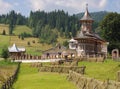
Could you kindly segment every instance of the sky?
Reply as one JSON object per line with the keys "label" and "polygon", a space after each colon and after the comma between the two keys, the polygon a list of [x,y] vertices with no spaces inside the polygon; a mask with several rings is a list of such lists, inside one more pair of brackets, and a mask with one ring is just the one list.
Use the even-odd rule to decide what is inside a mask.
{"label": "sky", "polygon": [[88,4],[88,6],[89,12],[106,11],[112,12],[116,12],[120,13],[120,0],[0,0],[0,14],[5,14],[11,12],[9,11],[14,10],[18,13],[21,13],[22,15],[29,16],[30,11],[35,11],[39,10],[48,12],[56,10],[64,10],[64,11],[69,13],[70,15],[75,14],[82,12],[84,12],[86,7],[86,4]]}

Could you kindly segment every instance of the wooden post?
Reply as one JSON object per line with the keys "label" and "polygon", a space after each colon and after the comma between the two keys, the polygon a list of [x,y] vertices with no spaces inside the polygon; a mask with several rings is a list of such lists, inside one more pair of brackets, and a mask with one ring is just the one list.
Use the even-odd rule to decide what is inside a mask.
{"label": "wooden post", "polygon": [[118,71],[117,74],[117,81],[120,82],[120,71]]}

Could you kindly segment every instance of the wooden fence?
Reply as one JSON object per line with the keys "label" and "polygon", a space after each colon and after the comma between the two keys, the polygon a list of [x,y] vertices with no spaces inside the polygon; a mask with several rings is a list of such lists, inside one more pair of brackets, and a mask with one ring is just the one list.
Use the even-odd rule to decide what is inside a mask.
{"label": "wooden fence", "polygon": [[120,82],[112,81],[108,79],[104,81],[102,81],[92,78],[84,77],[86,76],[82,75],[81,74],[74,71],[69,71],[69,73],[67,77],[67,79],[75,84],[78,88],[79,89],[120,89]]}
{"label": "wooden fence", "polygon": [[1,88],[2,89],[10,89],[12,86],[14,82],[17,77],[18,71],[19,73],[20,64],[19,62],[17,68],[12,76],[7,79],[8,80],[4,82]]}

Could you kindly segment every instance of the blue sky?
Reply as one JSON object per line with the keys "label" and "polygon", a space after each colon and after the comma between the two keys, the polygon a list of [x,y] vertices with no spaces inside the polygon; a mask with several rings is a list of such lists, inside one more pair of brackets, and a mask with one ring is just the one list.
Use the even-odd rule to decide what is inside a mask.
{"label": "blue sky", "polygon": [[61,10],[63,9],[64,11],[69,13],[70,15],[79,13],[85,11],[85,7],[86,3],[88,3],[88,7],[90,12],[102,11],[106,10],[104,11],[116,12],[120,13],[120,0],[0,0],[0,14],[4,14],[8,13],[12,10],[14,10],[18,13],[21,13],[23,15],[28,16],[31,10],[34,11],[39,10],[43,10],[47,12],[48,12],[52,11],[56,9],[56,10],[60,9]]}

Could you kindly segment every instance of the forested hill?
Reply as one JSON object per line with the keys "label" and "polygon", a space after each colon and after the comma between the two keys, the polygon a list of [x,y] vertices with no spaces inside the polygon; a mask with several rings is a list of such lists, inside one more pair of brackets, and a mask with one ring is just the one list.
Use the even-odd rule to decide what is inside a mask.
{"label": "forested hill", "polygon": [[[108,12],[106,11],[100,11],[98,12],[92,12],[90,13],[91,17],[96,21],[94,22],[101,22],[99,21],[103,20],[104,16],[108,14]],[[78,13],[77,15],[76,13],[76,17],[79,19],[81,19],[84,14],[85,13]]]}
{"label": "forested hill", "polygon": [[[11,35],[14,29],[15,25],[25,25],[29,26],[32,30],[34,38],[35,37],[41,38],[40,39],[41,42],[45,42],[51,44],[49,43],[57,42],[56,38],[60,37],[59,36],[67,38],[71,38],[72,36],[75,37],[77,32],[78,32],[79,29],[80,31],[80,25],[79,20],[83,15],[83,13],[82,13],[75,15],[70,16],[67,12],[65,12],[62,10],[56,10],[51,12],[39,11],[41,10],[33,12],[31,10],[29,17],[25,18],[27,17],[20,15],[22,14],[18,14],[14,11],[11,11],[11,12],[5,15],[1,15],[0,18],[0,23],[5,24],[9,24],[9,32]],[[95,21],[93,25],[93,30],[98,27],[99,21],[103,19],[103,17],[108,13],[104,11],[100,11],[102,12],[97,12],[91,13],[92,16]]]}

